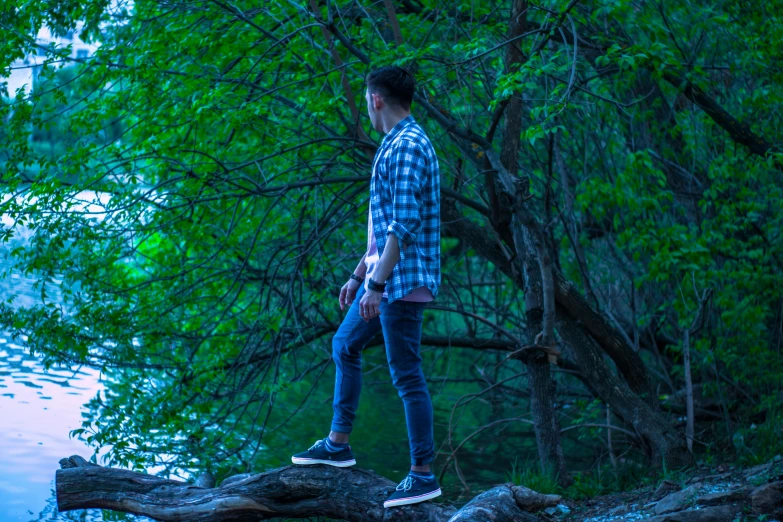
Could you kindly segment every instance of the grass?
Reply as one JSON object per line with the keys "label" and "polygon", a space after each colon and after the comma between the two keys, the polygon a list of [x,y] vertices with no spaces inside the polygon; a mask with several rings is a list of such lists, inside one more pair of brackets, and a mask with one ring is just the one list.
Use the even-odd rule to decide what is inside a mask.
{"label": "grass", "polygon": [[522,467],[518,466],[516,457],[511,470],[506,476],[507,480],[517,485],[522,485],[540,493],[547,494],[562,494],[562,489],[558,483],[558,477],[550,473],[545,474],[541,472],[537,462],[526,461]]}
{"label": "grass", "polygon": [[557,494],[570,499],[577,500],[613,493],[631,490],[667,480],[684,485],[690,477],[686,470],[668,470],[664,468],[661,472],[651,474],[648,469],[634,462],[630,462],[618,466],[616,470],[607,465],[598,467],[593,470],[576,472],[571,475],[572,484],[565,488],[560,485],[557,474],[542,472],[536,460],[528,460],[522,465],[515,459],[510,471],[506,473],[506,479],[517,485],[522,485],[540,493],[549,494]]}

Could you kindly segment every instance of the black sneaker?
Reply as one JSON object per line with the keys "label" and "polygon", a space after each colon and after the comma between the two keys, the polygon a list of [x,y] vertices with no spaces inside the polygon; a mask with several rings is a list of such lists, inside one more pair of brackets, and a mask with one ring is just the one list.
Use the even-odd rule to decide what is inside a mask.
{"label": "black sneaker", "polygon": [[436,478],[428,480],[410,474],[396,487],[396,491],[384,502],[384,508],[419,503],[437,497],[441,495],[441,491]]}
{"label": "black sneaker", "polygon": [[349,446],[337,452],[330,452],[326,449],[324,439],[316,441],[307,451],[296,454],[292,456],[292,463],[302,465],[325,464],[338,467],[347,467],[357,464]]}

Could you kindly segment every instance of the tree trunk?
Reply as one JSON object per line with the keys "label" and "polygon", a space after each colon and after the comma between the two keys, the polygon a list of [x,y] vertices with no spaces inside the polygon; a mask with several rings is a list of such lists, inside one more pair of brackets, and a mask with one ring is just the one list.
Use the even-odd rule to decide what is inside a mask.
{"label": "tree trunk", "polygon": [[393,482],[370,471],[332,467],[325,465],[284,467],[253,475],[230,477],[218,488],[209,488],[126,470],[107,468],[86,462],[82,457],[74,456],[60,461],[62,468],[56,472],[56,496],[59,511],[93,508],[107,509],[144,516],[163,521],[232,521],[236,522],[266,520],[274,518],[301,518],[323,516],[347,521],[368,522],[393,520],[397,522],[483,522],[487,520],[533,522],[540,519],[532,513],[560,502],[560,496],[543,495],[523,487],[507,484],[486,491],[460,510],[430,502],[385,509],[382,504],[395,487]]}
{"label": "tree trunk", "polygon": [[686,387],[686,437],[688,450],[692,451],[693,440],[694,436],[694,415],[693,392],[693,387],[691,371],[690,344],[690,331],[686,328],[684,331],[683,346],[683,359],[684,375]]}
{"label": "tree trunk", "polygon": [[[554,294],[551,281],[551,272],[533,255],[524,256],[520,254],[527,251],[524,228],[520,216],[523,195],[518,191],[510,193],[496,184],[497,178],[490,169],[486,169],[485,181],[490,201],[489,217],[495,231],[509,244],[514,244],[522,262],[519,267],[522,272],[534,275],[525,279],[527,313],[538,317],[538,321],[532,325],[529,321],[527,327],[532,337],[541,332],[545,335],[542,344],[549,346],[553,330],[552,319],[541,321],[547,311],[543,301],[547,301],[550,316],[554,316]],[[559,434],[559,429],[552,405],[554,391],[547,360],[540,352],[523,357],[523,362],[527,365],[530,385],[530,403],[542,472],[550,472],[565,480],[566,474]],[[500,161],[508,172],[516,173],[522,125],[522,101],[520,96],[512,96],[506,103],[501,105],[495,117],[498,122],[504,110],[505,126]],[[510,41],[526,32],[527,22],[526,13],[528,6],[527,0],[514,0],[512,4],[507,37]],[[516,42],[506,47],[505,70],[510,72],[518,68],[525,58]],[[546,272],[549,276],[547,289],[542,287],[542,276]],[[509,205],[513,205],[513,211],[509,212]]]}
{"label": "tree trunk", "polygon": [[541,352],[534,352],[527,362],[528,376],[530,384],[530,406],[534,421],[534,426],[541,468],[544,473],[550,473],[555,476],[560,484],[566,486],[571,483],[565,464],[560,437],[560,430],[553,406],[555,391],[555,386],[551,376],[550,365],[545,354]]}
{"label": "tree trunk", "polygon": [[[517,171],[516,165],[520,147],[522,123],[522,98],[517,94],[509,99],[505,109],[505,132],[503,138],[501,154],[501,161],[511,173]],[[507,38],[511,40],[525,33],[527,29],[527,0],[513,0]],[[505,63],[505,69],[507,73],[518,70],[525,58],[519,47],[520,42],[513,42],[506,46]]]}
{"label": "tree trunk", "polygon": [[[486,183],[491,202],[490,217],[496,231],[507,241],[512,240],[520,260],[520,269],[525,275],[527,330],[531,339],[541,333],[542,337],[540,344],[550,346],[554,342],[553,325],[555,301],[548,253],[534,250],[534,246],[543,247],[538,226],[535,230],[527,230],[524,226],[535,226],[535,222],[524,224],[523,216],[527,215],[524,200],[527,194],[527,185],[514,175],[516,183],[514,192],[500,190],[496,183],[497,176],[487,169]],[[568,480],[560,439],[559,427],[553,406],[554,394],[554,383],[551,378],[548,359],[542,352],[533,351],[523,359],[528,369],[531,411],[533,416],[540,465],[543,473],[557,476],[564,485]],[[520,148],[522,124],[522,99],[518,94],[511,97],[505,105],[501,105],[498,115],[504,111],[505,126],[500,161],[507,171],[514,174],[518,171],[517,164]],[[527,0],[512,1],[507,39],[514,40],[527,31]],[[506,46],[505,65],[506,72],[517,70],[526,58],[521,51],[517,41]],[[508,212],[508,202],[513,206],[513,212]]]}
{"label": "tree trunk", "polygon": [[[553,406],[555,395],[555,384],[551,377],[548,357],[540,351],[533,351],[524,360],[528,370],[530,406],[533,417],[540,465],[543,473],[555,475],[561,485],[568,485],[570,481],[566,468],[560,437],[560,430]],[[525,277],[525,300],[527,329],[531,337],[542,331],[544,312],[543,287],[540,269],[535,255],[526,249],[522,258],[522,267]],[[514,234],[518,244],[529,243],[520,237],[528,233],[521,227],[515,227]]]}

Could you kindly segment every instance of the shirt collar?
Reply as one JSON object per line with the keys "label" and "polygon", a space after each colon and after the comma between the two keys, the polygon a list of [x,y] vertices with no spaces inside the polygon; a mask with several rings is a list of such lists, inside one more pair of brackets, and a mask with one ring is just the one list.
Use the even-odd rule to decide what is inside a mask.
{"label": "shirt collar", "polygon": [[383,141],[390,141],[398,134],[409,124],[415,122],[415,121],[412,115],[409,115],[398,122],[389,132],[385,137]]}

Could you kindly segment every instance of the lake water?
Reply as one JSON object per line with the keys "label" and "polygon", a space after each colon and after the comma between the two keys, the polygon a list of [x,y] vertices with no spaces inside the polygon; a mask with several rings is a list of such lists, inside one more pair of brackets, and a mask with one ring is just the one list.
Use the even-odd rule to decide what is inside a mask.
{"label": "lake water", "polygon": [[[72,513],[58,513],[56,507],[54,479],[61,458],[77,455],[89,458],[93,452],[84,442],[69,438],[69,431],[81,427],[82,405],[92,398],[102,387],[100,376],[97,371],[89,368],[53,368],[45,371],[39,357],[31,355],[25,348],[25,338],[16,339],[0,331],[0,471],[0,521],[65,520],[80,520],[101,521],[101,510],[84,510]],[[15,272],[9,272],[10,264],[7,254],[14,245],[0,245],[0,274],[7,276],[0,280],[0,300],[15,294],[14,306],[31,306],[40,302],[40,291],[34,288],[34,279]],[[25,241],[29,234],[21,230],[16,237],[16,241]],[[51,288],[46,288],[49,298],[59,299]],[[3,226],[13,226],[7,219],[2,219]]]}
{"label": "lake water", "polygon": [[[76,454],[89,458],[93,451],[82,442],[68,437],[69,431],[81,426],[81,407],[102,387],[97,372],[90,369],[70,370],[64,369],[44,371],[37,357],[29,355],[23,347],[24,339],[15,339],[0,335],[0,458],[3,470],[0,474],[0,521],[54,520],[69,520],[55,512],[54,479],[61,458]],[[94,520],[101,520],[99,511],[89,517]]]}

